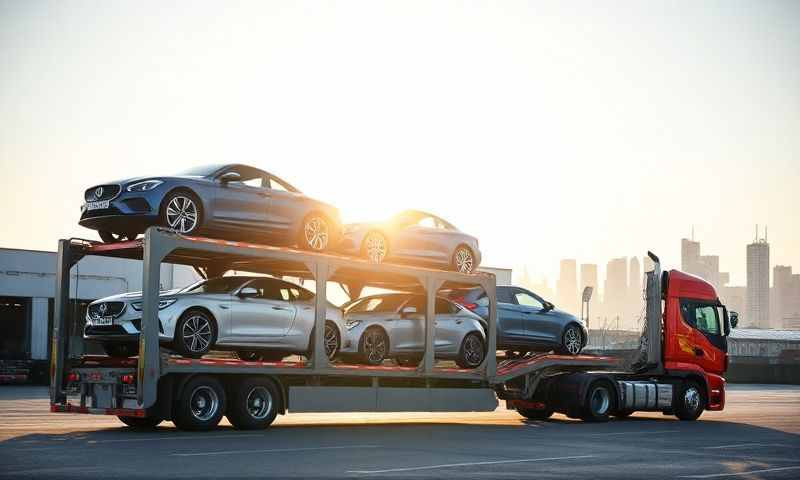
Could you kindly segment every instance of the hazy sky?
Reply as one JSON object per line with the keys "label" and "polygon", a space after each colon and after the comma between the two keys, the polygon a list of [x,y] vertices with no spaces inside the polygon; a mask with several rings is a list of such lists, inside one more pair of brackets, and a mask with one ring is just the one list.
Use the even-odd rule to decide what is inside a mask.
{"label": "hazy sky", "polygon": [[680,266],[680,239],[694,227],[705,253],[717,253],[737,285],[745,282],[745,244],[753,239],[754,224],[769,224],[773,263],[800,265],[800,1],[636,2],[378,2],[49,2],[0,0],[0,166],[2,173],[0,246],[53,250],[59,237],[97,235],[77,226],[83,189],[96,183],[133,176],[174,172],[195,164],[248,162],[282,176],[305,192],[339,206],[346,221],[382,218],[408,206],[431,210],[478,237],[488,266],[528,267],[531,275],[556,277],[560,257],[604,264],[609,258],[657,251],[667,265]]}

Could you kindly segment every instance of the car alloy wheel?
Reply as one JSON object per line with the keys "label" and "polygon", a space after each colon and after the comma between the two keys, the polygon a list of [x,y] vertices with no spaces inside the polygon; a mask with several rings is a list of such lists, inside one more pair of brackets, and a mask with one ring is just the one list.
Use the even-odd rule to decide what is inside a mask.
{"label": "car alloy wheel", "polygon": [[564,350],[568,353],[572,355],[578,355],[580,352],[582,347],[581,343],[581,335],[578,331],[576,327],[572,326],[567,328],[564,334]]}
{"label": "car alloy wheel", "polygon": [[326,355],[329,360],[334,358],[339,348],[339,335],[336,328],[332,324],[328,323],[325,327],[324,343]]}
{"label": "car alloy wheel", "polygon": [[166,215],[167,225],[180,233],[190,233],[196,228],[198,221],[198,208],[193,199],[183,195],[175,195],[169,202],[166,208]]}
{"label": "car alloy wheel", "polygon": [[193,353],[197,353],[204,352],[210,345],[212,338],[212,328],[208,319],[200,315],[193,315],[184,322],[182,330],[183,341],[187,350]]}
{"label": "car alloy wheel", "polygon": [[459,247],[456,251],[454,257],[454,265],[457,272],[464,273],[471,273],[474,267],[474,258],[472,252],[468,248],[464,247]]}
{"label": "car alloy wheel", "polygon": [[378,264],[382,263],[386,256],[387,250],[386,239],[382,234],[375,232],[368,234],[368,235],[364,243],[364,249],[366,257],[370,262]]}
{"label": "car alloy wheel", "polygon": [[328,224],[325,219],[319,216],[312,216],[304,223],[304,236],[307,248],[316,251],[323,251],[327,248],[329,241],[329,233]]}
{"label": "car alloy wheel", "polygon": [[190,405],[190,412],[195,419],[201,422],[207,422],[216,415],[219,410],[220,401],[216,391],[208,386],[202,385],[195,388],[192,392],[189,399]]}
{"label": "car alloy wheel", "polygon": [[463,355],[465,366],[474,368],[480,365],[483,360],[484,354],[483,342],[481,340],[476,334],[470,334],[465,338],[463,346]]}
{"label": "car alloy wheel", "polygon": [[385,358],[387,353],[387,344],[385,336],[379,329],[371,329],[366,334],[364,338],[363,347],[365,353],[370,364],[377,365],[381,364]]}

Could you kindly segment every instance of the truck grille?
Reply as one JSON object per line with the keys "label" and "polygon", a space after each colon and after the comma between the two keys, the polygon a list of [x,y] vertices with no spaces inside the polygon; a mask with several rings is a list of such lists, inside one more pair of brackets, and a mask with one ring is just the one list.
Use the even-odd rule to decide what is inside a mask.
{"label": "truck grille", "polygon": [[88,313],[90,318],[97,319],[110,316],[113,318],[119,317],[125,310],[125,302],[112,301],[110,302],[104,302],[93,304],[88,307]]}
{"label": "truck grille", "polygon": [[85,198],[86,202],[104,200],[110,200],[114,198],[119,194],[121,189],[120,185],[100,185],[89,188],[85,192]]}

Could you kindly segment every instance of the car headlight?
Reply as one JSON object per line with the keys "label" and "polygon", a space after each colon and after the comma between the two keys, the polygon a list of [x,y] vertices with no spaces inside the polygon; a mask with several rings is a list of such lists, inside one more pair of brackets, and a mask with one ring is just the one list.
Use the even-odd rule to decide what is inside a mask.
{"label": "car headlight", "polygon": [[129,185],[126,189],[129,192],[142,192],[149,191],[154,189],[164,182],[160,180],[146,180]]}
{"label": "car headlight", "polygon": [[353,321],[348,321],[345,325],[348,330],[351,330],[363,322],[360,320],[351,320]]}
{"label": "car headlight", "polygon": [[[177,299],[167,299],[163,300],[159,300],[158,309],[162,310],[168,307],[177,301]],[[132,308],[137,311],[142,311],[142,301],[132,302],[131,305]]]}

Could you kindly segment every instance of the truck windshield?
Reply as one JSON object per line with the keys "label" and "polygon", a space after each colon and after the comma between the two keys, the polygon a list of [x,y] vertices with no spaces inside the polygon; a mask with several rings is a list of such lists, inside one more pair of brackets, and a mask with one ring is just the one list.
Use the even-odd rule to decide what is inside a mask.
{"label": "truck windshield", "polygon": [[178,293],[209,293],[214,294],[227,293],[231,292],[237,288],[243,283],[250,279],[235,277],[220,277],[207,280],[203,280],[187,287]]}

